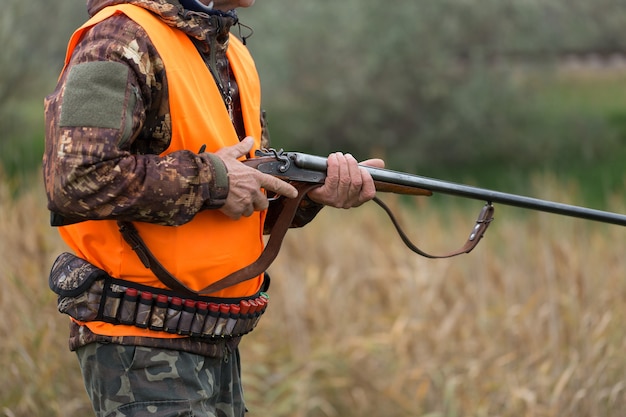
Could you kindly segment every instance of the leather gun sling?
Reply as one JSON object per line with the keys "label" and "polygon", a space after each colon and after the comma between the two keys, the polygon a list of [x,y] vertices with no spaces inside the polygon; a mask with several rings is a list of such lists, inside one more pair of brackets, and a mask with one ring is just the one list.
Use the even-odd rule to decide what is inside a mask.
{"label": "leather gun sling", "polygon": [[493,205],[489,202],[484,205],[477,219],[473,229],[464,245],[460,248],[454,251],[441,255],[432,255],[421,250],[411,241],[402,229],[399,223],[388,206],[375,196],[374,202],[380,206],[386,213],[392,222],[404,244],[412,251],[424,257],[432,259],[448,258],[470,252],[476,247],[483,236],[489,225],[493,220],[493,216],[495,209]]}

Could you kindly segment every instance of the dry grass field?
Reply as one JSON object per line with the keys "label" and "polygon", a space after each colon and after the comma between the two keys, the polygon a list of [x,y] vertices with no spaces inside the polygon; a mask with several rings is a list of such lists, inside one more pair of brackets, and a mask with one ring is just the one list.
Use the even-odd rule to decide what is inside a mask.
{"label": "dry grass field", "polygon": [[[449,260],[426,260],[406,250],[383,214],[370,204],[352,211],[326,209],[312,225],[289,233],[282,253],[272,269],[271,307],[255,332],[243,340],[244,380],[250,417],[418,416],[583,417],[623,416],[626,410],[626,233],[625,228],[497,206],[496,220],[475,252]],[[55,298],[47,286],[47,270],[63,246],[48,223],[43,194],[39,186],[13,200],[0,180],[0,416],[13,417],[89,416],[90,410],[74,356],[67,349],[67,320],[55,310]],[[464,241],[482,204],[477,201],[472,212],[458,206],[459,198],[422,198],[410,207],[395,205],[412,236],[428,251],[451,250]],[[576,188],[556,184],[548,178],[535,178],[535,196],[571,203]],[[623,196],[615,196],[604,208],[626,213]]]}

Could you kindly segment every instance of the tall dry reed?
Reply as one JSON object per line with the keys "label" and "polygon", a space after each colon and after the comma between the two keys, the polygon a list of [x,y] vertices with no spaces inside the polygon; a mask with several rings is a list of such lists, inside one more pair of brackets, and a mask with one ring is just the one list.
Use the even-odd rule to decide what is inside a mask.
{"label": "tall dry reed", "polygon": [[[351,211],[327,209],[309,226],[289,232],[281,255],[272,268],[271,306],[256,331],[244,339],[242,346],[244,381],[250,416],[303,417],[374,415],[387,416],[501,416],[556,417],[621,416],[626,408],[626,263],[626,236],[623,228],[498,206],[494,223],[475,252],[449,260],[427,260],[411,253],[404,247],[383,215],[370,204]],[[0,344],[0,412],[7,416],[84,416],[90,413],[75,360],[66,347],[66,319],[55,311],[55,298],[47,288],[47,272],[54,257],[64,247],[48,225],[43,195],[39,187],[12,201],[0,181],[0,279],[3,340]],[[412,207],[394,204],[411,235],[427,250],[443,252],[463,243],[477,214],[455,207],[459,200],[418,199]],[[566,200],[576,191],[540,177],[544,197]],[[626,212],[622,196],[615,196],[609,209]]]}
{"label": "tall dry reed", "polygon": [[67,347],[68,321],[56,311],[55,297],[48,288],[47,279],[49,269],[54,258],[65,247],[49,226],[44,194],[39,182],[33,181],[33,189],[19,193],[19,197],[13,199],[7,183],[0,175],[0,310],[1,314],[0,329],[0,415],[9,417],[18,416],[70,416],[89,415],[90,407],[86,402],[79,369],[75,367],[75,360]]}

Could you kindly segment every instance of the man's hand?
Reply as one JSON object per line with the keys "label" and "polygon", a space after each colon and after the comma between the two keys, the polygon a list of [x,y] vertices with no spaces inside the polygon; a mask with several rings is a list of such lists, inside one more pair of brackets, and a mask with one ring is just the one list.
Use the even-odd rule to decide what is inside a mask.
{"label": "man's hand", "polygon": [[[359,206],[375,197],[376,191],[374,182],[367,170],[361,167],[353,156],[349,154],[338,153],[330,154],[328,158],[327,176],[324,185],[309,192],[308,195],[310,199],[318,203],[335,207],[346,209]],[[380,168],[384,168],[384,161],[380,159],[369,159],[360,164]]]}
{"label": "man's hand", "polygon": [[247,137],[238,144],[230,147],[223,148],[216,152],[217,156],[221,158],[227,169],[229,181],[229,192],[225,204],[219,210],[232,219],[236,220],[243,216],[250,216],[256,211],[266,210],[269,204],[267,197],[261,189],[265,189],[289,198],[297,197],[298,192],[292,185],[280,179],[247,166],[237,159],[247,154],[252,148],[254,141],[252,137]]}

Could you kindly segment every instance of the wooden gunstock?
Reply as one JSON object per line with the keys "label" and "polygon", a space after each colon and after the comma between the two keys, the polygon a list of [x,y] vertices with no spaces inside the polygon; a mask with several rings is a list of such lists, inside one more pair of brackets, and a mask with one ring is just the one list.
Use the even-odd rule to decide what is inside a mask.
{"label": "wooden gunstock", "polygon": [[381,181],[374,181],[376,190],[382,192],[400,194],[404,195],[421,196],[430,196],[433,194],[432,191],[426,189],[404,185],[392,183]]}

